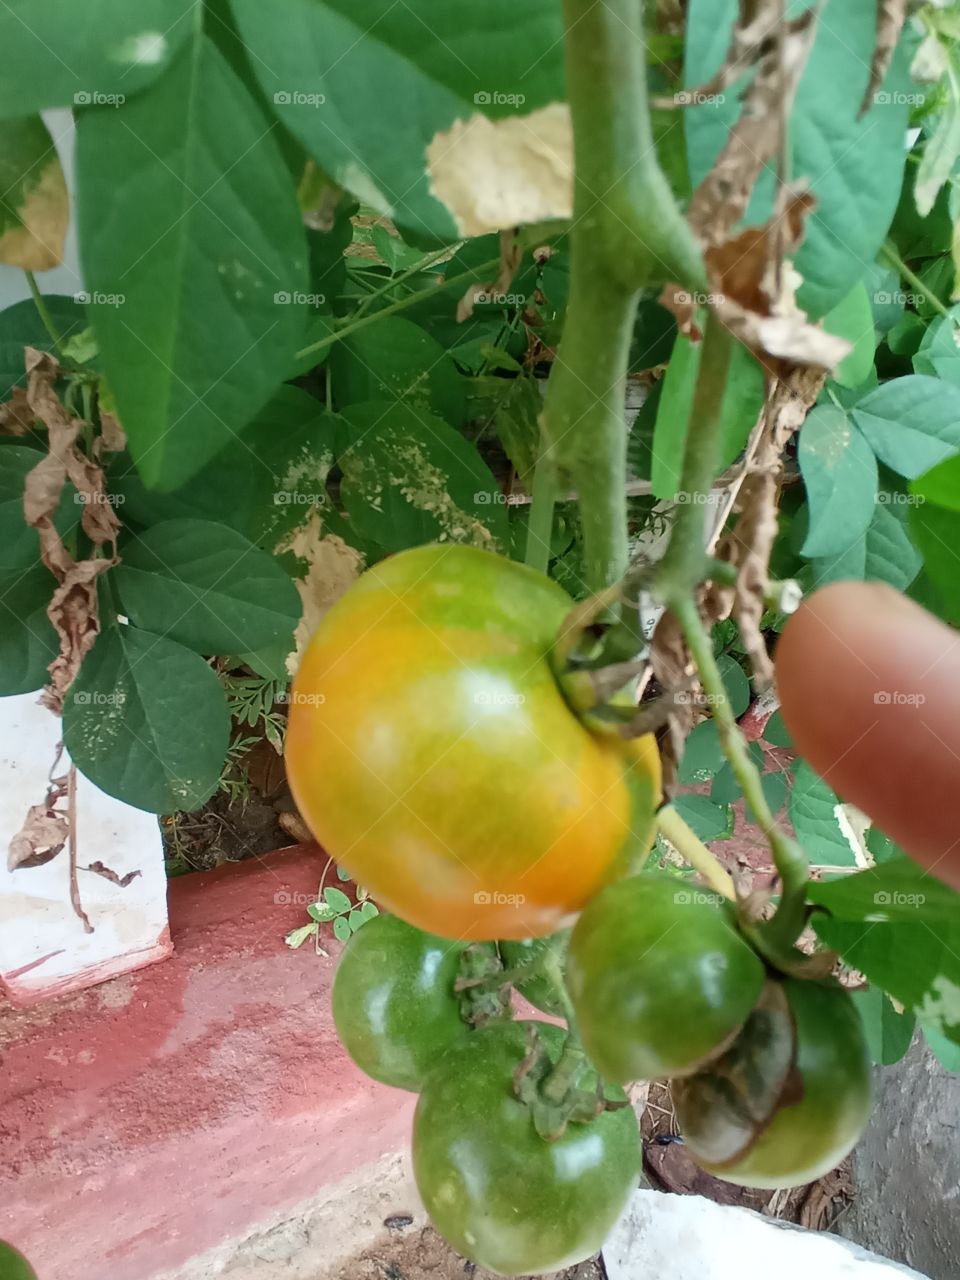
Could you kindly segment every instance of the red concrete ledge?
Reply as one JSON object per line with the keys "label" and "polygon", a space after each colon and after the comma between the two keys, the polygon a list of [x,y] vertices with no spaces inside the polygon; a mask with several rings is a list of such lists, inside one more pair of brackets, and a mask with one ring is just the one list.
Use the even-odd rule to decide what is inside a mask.
{"label": "red concrete ledge", "polygon": [[314,898],[323,862],[317,850],[303,847],[171,881],[169,902],[174,956],[158,965],[26,1010],[0,1001],[0,1233],[30,1257],[40,1280],[146,1280],[263,1224],[407,1141],[414,1096],[371,1083],[347,1060],[334,1033],[328,998],[336,961],[284,946],[285,933],[306,921],[305,904]]}

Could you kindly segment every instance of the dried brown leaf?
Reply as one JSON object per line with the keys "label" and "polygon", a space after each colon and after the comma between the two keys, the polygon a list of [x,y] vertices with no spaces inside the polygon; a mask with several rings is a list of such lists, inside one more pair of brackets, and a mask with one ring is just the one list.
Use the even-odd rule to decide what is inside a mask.
{"label": "dried brown leaf", "polygon": [[0,432],[14,436],[21,436],[29,433],[32,429],[36,420],[33,411],[30,407],[25,388],[16,385],[13,390],[11,399],[0,407]]}
{"label": "dried brown leaf", "polygon": [[96,874],[107,880],[111,883],[121,888],[127,888],[132,881],[141,876],[142,872],[138,869],[127,873],[121,877],[118,873],[98,860],[85,867],[79,869]]}
{"label": "dried brown leaf", "polygon": [[462,323],[472,316],[476,303],[489,300],[491,296],[496,297],[506,295],[522,261],[522,250],[515,231],[500,231],[499,241],[500,261],[498,275],[495,281],[470,286],[458,303],[456,313],[457,322]]}
{"label": "dried brown leaf", "polygon": [[860,118],[867,114],[874,102],[875,95],[883,81],[889,68],[907,17],[908,0],[878,0],[877,30],[876,41],[871,63],[870,76],[859,113]]}
{"label": "dried brown leaf", "polygon": [[11,840],[8,853],[8,870],[13,871],[19,868],[38,867],[52,860],[63,848],[67,842],[69,829],[66,816],[51,811],[46,803],[30,806],[21,829]]}

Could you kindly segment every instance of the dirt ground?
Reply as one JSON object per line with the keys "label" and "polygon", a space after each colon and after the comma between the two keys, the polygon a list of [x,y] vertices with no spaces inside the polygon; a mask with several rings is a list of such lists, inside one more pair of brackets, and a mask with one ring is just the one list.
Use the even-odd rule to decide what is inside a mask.
{"label": "dirt ground", "polygon": [[[495,1275],[456,1255],[431,1227],[415,1227],[412,1223],[406,1227],[398,1225],[389,1230],[388,1237],[372,1246],[361,1255],[344,1265],[340,1280],[495,1280]],[[554,1280],[606,1280],[606,1272],[599,1258],[555,1274]]]}

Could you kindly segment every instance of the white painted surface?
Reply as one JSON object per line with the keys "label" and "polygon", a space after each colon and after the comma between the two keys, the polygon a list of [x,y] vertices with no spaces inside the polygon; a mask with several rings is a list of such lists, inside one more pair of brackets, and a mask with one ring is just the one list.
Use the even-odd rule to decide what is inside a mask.
{"label": "white painted surface", "polygon": [[697,1196],[682,1196],[641,1189],[602,1252],[609,1280],[899,1280],[927,1280],[917,1272],[882,1259],[830,1234],[809,1232],[744,1209],[721,1206]]}
{"label": "white painted surface", "polygon": [[[27,1003],[98,982],[165,957],[171,950],[167,925],[166,884],[160,831],[155,817],[109,797],[77,773],[78,867],[100,861],[121,877],[137,869],[141,873],[125,889],[92,872],[78,870],[80,897],[95,932],[88,933],[71,906],[69,864],[66,848],[45,866],[7,870],[9,842],[21,828],[29,806],[43,803],[61,729],[61,721],[37,703],[37,693],[0,699],[0,985],[16,1003]],[[70,765],[65,751],[55,771],[59,777]]]}

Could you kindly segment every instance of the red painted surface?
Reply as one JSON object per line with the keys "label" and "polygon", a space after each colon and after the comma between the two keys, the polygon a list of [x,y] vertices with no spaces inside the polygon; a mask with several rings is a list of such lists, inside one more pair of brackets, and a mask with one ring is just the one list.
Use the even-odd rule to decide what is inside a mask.
{"label": "red painted surface", "polygon": [[315,850],[299,848],[170,882],[170,919],[175,951],[169,961],[24,1011],[0,1001],[0,1233],[30,1257],[40,1280],[147,1280],[230,1238],[238,1237],[406,1141],[414,1097],[367,1081],[349,1062],[336,1039],[328,1002],[335,961],[284,946],[284,934],[307,919],[304,905],[314,897],[323,863]]}

